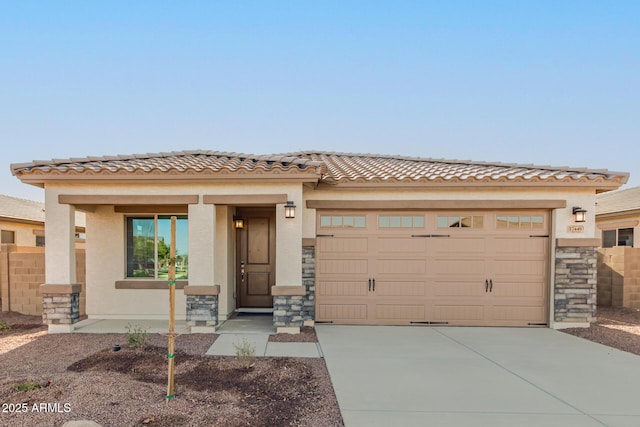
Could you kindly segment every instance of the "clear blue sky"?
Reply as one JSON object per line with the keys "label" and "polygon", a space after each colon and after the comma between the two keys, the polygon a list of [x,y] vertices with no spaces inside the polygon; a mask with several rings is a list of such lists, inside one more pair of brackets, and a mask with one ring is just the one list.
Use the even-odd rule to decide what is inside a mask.
{"label": "clear blue sky", "polygon": [[0,193],[42,200],[42,190],[20,183],[10,172],[9,164],[45,159],[197,149],[205,149],[267,154],[307,149],[408,155],[438,158],[578,166],[631,172],[630,185],[640,185],[640,1],[372,1],[108,1],[19,1],[0,2],[0,141],[3,148],[0,165]]}

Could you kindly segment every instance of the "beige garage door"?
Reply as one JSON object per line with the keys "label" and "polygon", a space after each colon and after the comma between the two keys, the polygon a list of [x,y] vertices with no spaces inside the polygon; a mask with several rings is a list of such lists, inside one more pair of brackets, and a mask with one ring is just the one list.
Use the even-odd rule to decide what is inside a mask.
{"label": "beige garage door", "polygon": [[343,324],[434,324],[492,326],[522,326],[543,325],[547,323],[549,244],[549,220],[547,211],[487,212],[357,212],[319,211],[317,221],[316,320]]}

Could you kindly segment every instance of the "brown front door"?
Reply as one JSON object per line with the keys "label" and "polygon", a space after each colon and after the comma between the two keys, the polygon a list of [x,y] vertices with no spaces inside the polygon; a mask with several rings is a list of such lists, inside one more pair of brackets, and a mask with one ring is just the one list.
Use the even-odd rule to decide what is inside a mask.
{"label": "brown front door", "polygon": [[244,229],[237,229],[237,256],[236,267],[237,277],[236,281],[238,298],[237,303],[238,308],[256,308],[273,307],[271,292],[271,287],[275,285],[275,208],[239,208],[235,214],[244,219]]}

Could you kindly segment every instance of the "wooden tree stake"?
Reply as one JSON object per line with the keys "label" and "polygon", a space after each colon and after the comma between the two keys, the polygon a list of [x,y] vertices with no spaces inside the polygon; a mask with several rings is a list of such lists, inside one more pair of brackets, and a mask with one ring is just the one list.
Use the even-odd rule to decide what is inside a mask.
{"label": "wooden tree stake", "polygon": [[170,258],[168,275],[169,293],[169,323],[168,346],[168,381],[166,402],[175,397],[174,392],[174,379],[175,361],[174,357],[175,343],[175,304],[176,260],[176,216],[171,216],[170,245]]}

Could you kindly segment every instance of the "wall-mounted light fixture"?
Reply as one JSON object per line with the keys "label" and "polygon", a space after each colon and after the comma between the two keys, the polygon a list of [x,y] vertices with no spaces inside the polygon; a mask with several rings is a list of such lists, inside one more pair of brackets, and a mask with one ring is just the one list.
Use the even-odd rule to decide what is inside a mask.
{"label": "wall-mounted light fixture", "polygon": [[233,218],[233,222],[235,229],[243,229],[244,227],[244,219],[239,217],[234,216]]}
{"label": "wall-mounted light fixture", "polygon": [[295,210],[296,206],[294,205],[293,201],[287,201],[284,207],[285,211],[285,218],[295,218]]}
{"label": "wall-mounted light fixture", "polygon": [[586,210],[581,208],[582,207],[573,207],[572,211],[575,219],[575,222],[586,222]]}

